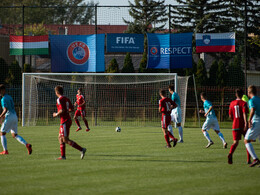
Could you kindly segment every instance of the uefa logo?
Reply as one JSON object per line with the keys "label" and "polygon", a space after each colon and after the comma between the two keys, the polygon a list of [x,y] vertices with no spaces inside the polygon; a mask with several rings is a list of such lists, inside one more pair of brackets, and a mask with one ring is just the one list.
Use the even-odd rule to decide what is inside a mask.
{"label": "uefa logo", "polygon": [[75,64],[76,65],[81,65],[85,64],[88,60],[90,55],[90,52],[88,47],[84,42],[80,41],[75,41],[70,44],[67,49],[67,56],[71,63]]}
{"label": "uefa logo", "polygon": [[152,47],[150,50],[150,52],[152,55],[156,55],[158,53],[158,49],[156,47]]}

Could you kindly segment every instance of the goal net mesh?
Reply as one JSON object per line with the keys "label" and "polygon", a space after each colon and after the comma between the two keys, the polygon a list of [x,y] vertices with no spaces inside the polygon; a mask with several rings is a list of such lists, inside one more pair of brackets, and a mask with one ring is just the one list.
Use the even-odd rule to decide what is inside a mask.
{"label": "goal net mesh", "polygon": [[[178,77],[174,74],[113,74],[55,74],[51,73],[39,74],[25,73],[23,85],[23,112],[22,117],[24,126],[47,125],[55,125],[59,124],[59,118],[52,118],[52,113],[57,111],[56,106],[56,102],[57,98],[54,91],[55,86],[60,85],[64,87],[64,95],[71,99],[72,105],[76,100],[76,96],[78,88],[83,88],[83,92],[86,102],[86,117],[90,126],[160,126],[161,115],[158,111],[158,105],[160,98],[158,92],[160,88],[168,90],[168,84],[175,84],[177,78],[177,91],[181,99],[181,105],[183,121],[183,126],[185,121],[187,86],[188,77]],[[170,97],[169,92],[167,97]]]}

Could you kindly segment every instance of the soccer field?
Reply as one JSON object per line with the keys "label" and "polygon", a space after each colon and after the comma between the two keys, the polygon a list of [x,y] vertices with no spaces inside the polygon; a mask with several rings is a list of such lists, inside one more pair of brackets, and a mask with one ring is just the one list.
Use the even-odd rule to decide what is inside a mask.
{"label": "soccer field", "polygon": [[[205,149],[206,141],[199,128],[184,128],[184,143],[170,149],[164,148],[166,144],[160,128],[143,128],[123,127],[121,133],[115,132],[115,127],[92,127],[90,132],[81,131],[76,133],[75,126],[72,127],[70,137],[79,144],[88,148],[85,159],[80,160],[80,152],[67,145],[67,161],[54,160],[60,156],[58,138],[59,127],[44,127],[29,127],[19,128],[19,134],[33,145],[33,154],[29,156],[25,147],[12,138],[10,134],[7,134],[9,155],[0,156],[1,173],[0,178],[0,194],[99,194],[196,194],[258,194],[260,190],[260,167],[249,168],[246,162],[246,153],[244,144],[241,142],[234,154],[233,165],[227,164],[227,157],[232,140],[231,130],[223,129],[222,131],[229,144],[227,149],[223,149],[221,141],[213,131],[209,132],[215,144],[208,149]],[[260,157],[260,145],[258,141],[254,145],[256,152]],[[173,131],[177,136],[177,129]]]}

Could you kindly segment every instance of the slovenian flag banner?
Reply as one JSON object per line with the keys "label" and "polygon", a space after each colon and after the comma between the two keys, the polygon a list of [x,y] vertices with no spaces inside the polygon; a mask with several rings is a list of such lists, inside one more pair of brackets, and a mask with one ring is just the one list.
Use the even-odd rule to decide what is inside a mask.
{"label": "slovenian flag banner", "polygon": [[227,33],[197,33],[196,36],[196,51],[197,53],[208,52],[235,52],[235,32],[231,32]]}
{"label": "slovenian flag banner", "polygon": [[49,54],[49,50],[48,35],[38,36],[12,36],[11,34],[10,39],[10,55],[47,55]]}

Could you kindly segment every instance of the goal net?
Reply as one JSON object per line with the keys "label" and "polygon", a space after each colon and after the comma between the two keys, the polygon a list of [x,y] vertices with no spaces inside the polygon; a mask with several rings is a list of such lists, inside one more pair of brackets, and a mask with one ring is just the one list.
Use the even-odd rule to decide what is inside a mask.
{"label": "goal net", "polygon": [[[54,90],[55,86],[60,85],[64,87],[64,95],[71,99],[72,105],[76,100],[76,96],[78,88],[83,88],[83,94],[86,100],[86,118],[91,126],[160,126],[161,115],[158,111],[158,105],[160,97],[158,93],[160,88],[168,90],[168,84],[174,84],[181,99],[181,105],[183,121],[183,126],[185,122],[185,114],[188,77],[179,77],[174,73],[148,73],[144,74],[136,73],[119,74],[103,73],[95,74],[97,73],[23,73],[22,120],[22,126],[49,125],[58,125],[59,118],[53,118],[51,113],[56,112],[56,96]],[[170,98],[170,93],[167,94]]]}

